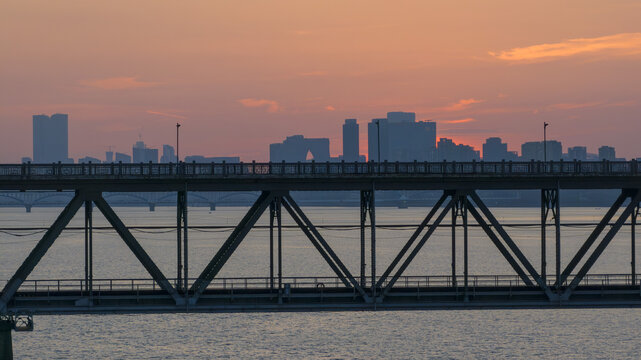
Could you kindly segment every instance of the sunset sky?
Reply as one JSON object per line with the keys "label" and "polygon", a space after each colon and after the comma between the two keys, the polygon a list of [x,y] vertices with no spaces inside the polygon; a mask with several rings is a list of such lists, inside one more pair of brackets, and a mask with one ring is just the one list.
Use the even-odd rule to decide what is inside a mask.
{"label": "sunset sky", "polygon": [[641,157],[641,0],[531,1],[306,1],[302,0],[240,1],[49,1],[2,0],[0,10],[0,162],[18,162],[22,156],[32,156],[32,114],[69,113],[70,157],[94,156],[102,159],[108,147],[127,154],[139,136],[152,147],[175,143],[175,122],[181,122],[181,154],[238,155],[244,160],[268,160],[268,144],[281,141],[290,134],[330,138],[332,155],[341,153],[341,126],[345,118],[358,118],[361,125],[361,153],[366,154],[366,122],[390,111],[415,111],[419,120],[437,120],[438,137],[450,137],[479,149],[486,137],[499,136],[509,143],[510,150],[520,150],[521,142],[541,140],[543,121],[549,121],[548,138],[562,141],[565,152],[569,146],[586,145],[593,154],[600,145],[616,145],[618,157]]}

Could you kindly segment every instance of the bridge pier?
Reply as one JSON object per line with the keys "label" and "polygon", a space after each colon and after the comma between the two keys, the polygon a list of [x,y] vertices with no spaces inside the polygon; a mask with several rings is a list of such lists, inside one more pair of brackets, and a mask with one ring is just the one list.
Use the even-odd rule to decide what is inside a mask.
{"label": "bridge pier", "polygon": [[274,225],[276,222],[277,253],[276,251],[277,261],[277,274],[278,280],[277,282],[278,286],[279,302],[282,302],[282,257],[282,215],[281,198],[277,196],[270,204],[270,272],[270,289],[275,290],[274,261]]}

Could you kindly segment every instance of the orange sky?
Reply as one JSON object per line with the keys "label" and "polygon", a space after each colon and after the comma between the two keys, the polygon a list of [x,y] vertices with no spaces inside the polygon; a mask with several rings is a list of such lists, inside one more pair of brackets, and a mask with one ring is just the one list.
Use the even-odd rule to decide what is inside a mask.
{"label": "orange sky", "polygon": [[268,144],[293,134],[331,138],[332,155],[341,153],[341,125],[344,118],[358,117],[365,154],[366,122],[389,111],[415,111],[418,118],[438,120],[438,137],[451,137],[479,148],[486,137],[499,135],[509,142],[511,150],[520,150],[520,142],[539,140],[543,121],[550,122],[549,137],[563,142],[564,148],[585,144],[592,153],[601,145],[616,145],[618,156],[641,156],[641,2],[635,0],[591,1],[357,1],[110,1],[3,1],[0,7],[0,162],[18,162],[22,156],[31,156],[31,114],[61,112],[70,114],[70,156],[77,158],[86,155],[102,158],[108,146],[127,154],[139,136],[154,148],[175,141],[175,121],[181,121],[181,154],[240,155],[243,160],[267,160]]}

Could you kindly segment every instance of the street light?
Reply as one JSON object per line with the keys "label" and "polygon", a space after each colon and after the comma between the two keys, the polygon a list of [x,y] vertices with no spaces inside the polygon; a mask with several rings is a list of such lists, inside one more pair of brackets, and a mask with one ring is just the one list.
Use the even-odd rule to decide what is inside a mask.
{"label": "street light", "polygon": [[376,120],[377,130],[377,159],[378,165],[377,167],[380,173],[380,161],[381,163],[380,154],[380,120],[378,119]]}
{"label": "street light", "polygon": [[176,123],[176,159],[177,165],[180,161],[179,154],[179,129],[181,125],[178,123]]}
{"label": "street light", "polygon": [[546,129],[549,125],[549,123],[545,122],[544,123],[544,158],[544,162],[547,162],[547,144]]}

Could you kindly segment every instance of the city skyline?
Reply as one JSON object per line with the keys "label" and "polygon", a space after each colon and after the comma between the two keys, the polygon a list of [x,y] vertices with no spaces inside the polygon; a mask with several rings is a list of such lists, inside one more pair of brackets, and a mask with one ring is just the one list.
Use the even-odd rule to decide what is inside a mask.
{"label": "city skyline", "polygon": [[[101,156],[110,146],[116,151],[125,152],[140,137],[154,148],[174,141],[174,122],[181,121],[184,153],[238,155],[245,159],[268,160],[264,145],[281,141],[286,133],[330,138],[332,157],[342,153],[339,128],[347,117],[368,120],[396,110],[417,112],[417,119],[436,121],[440,136],[481,149],[483,139],[497,135],[510,145],[540,140],[542,122],[552,123],[548,135],[568,147],[587,146],[592,153],[602,144],[616,144],[618,155],[628,158],[638,156],[637,133],[640,129],[641,34],[636,17],[640,8],[638,2],[623,0],[604,3],[599,1],[525,4],[503,4],[497,1],[435,4],[410,0],[402,6],[380,2],[358,2],[339,4],[301,4],[289,1],[227,5],[197,1],[181,5],[142,6],[132,9],[124,2],[94,3],[79,6],[73,2],[4,4],[0,13],[0,63],[0,123],[4,129],[0,145],[0,162],[12,162],[29,153],[30,117],[37,113],[70,113],[69,157]],[[366,135],[360,127],[361,154],[365,151]]]}
{"label": "city skyline", "polygon": [[[345,161],[349,162],[380,161],[402,162],[481,161],[579,160],[584,161],[604,160],[615,161],[624,161],[626,157],[617,156],[615,146],[601,145],[596,152],[589,152],[586,146],[568,147],[565,153],[562,142],[552,139],[545,141],[529,141],[520,145],[521,152],[509,150],[509,145],[499,137],[486,138],[481,150],[467,144],[457,143],[451,138],[438,136],[436,123],[431,121],[417,121],[415,112],[387,112],[386,118],[373,118],[367,125],[367,156],[359,152],[359,119],[347,118],[342,126],[342,143],[343,153],[333,157],[330,151],[330,138],[311,138],[301,134],[287,135],[284,141],[269,144],[269,162],[303,162],[307,161],[330,162]],[[73,163],[75,159],[67,157],[68,141],[68,114],[54,114],[50,116],[42,114],[33,116],[33,157],[22,156],[21,162],[48,163],[54,162]],[[126,163],[167,163],[176,162],[178,149],[168,144],[162,144],[162,154],[159,148],[150,147],[140,139],[134,143],[130,155],[113,151],[111,145],[105,153],[105,159],[86,155],[78,158],[77,163],[121,162]],[[242,161],[240,156],[212,156],[197,154],[187,154],[179,160],[187,162],[223,162],[236,163]],[[248,162],[257,159],[242,159]],[[550,123],[544,123],[544,128],[548,127]],[[630,159],[640,159],[636,155]]]}

